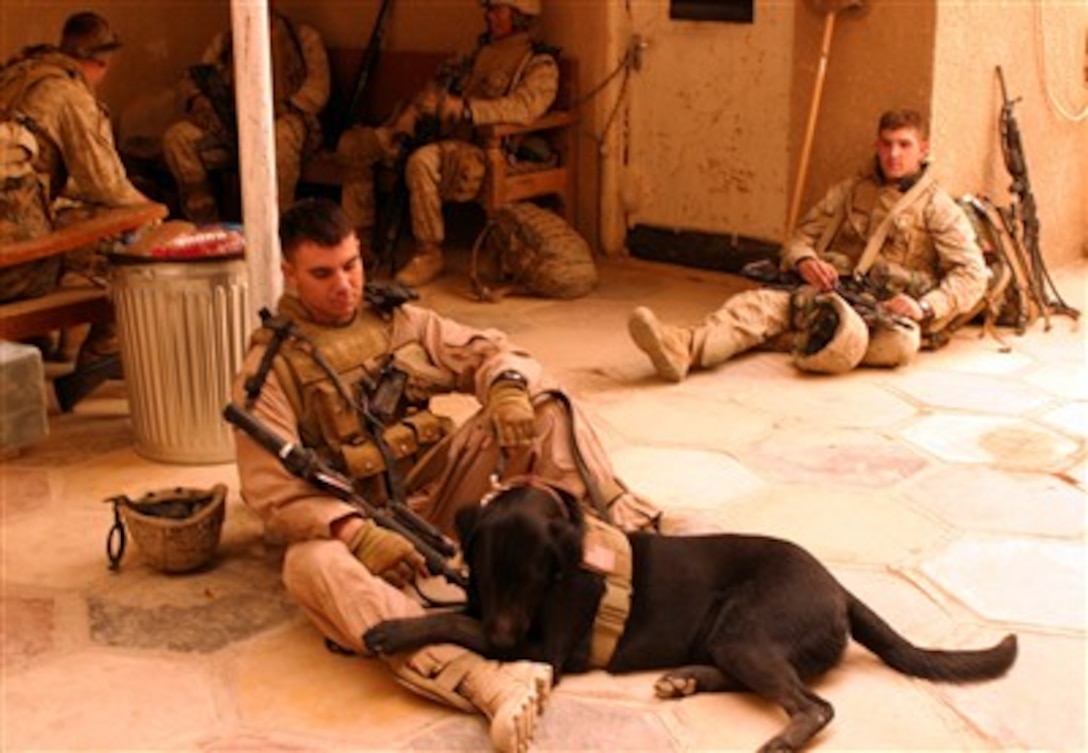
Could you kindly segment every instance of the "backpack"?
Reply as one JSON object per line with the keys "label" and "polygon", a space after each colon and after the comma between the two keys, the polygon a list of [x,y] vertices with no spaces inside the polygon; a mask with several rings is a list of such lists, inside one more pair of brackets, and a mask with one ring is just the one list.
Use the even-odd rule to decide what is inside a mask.
{"label": "backpack", "polygon": [[1023,334],[1027,328],[1041,313],[1030,288],[1031,270],[1027,268],[1025,256],[1018,252],[1017,241],[1010,231],[1002,212],[987,198],[966,194],[957,201],[971,222],[990,274],[985,295],[974,308],[958,317],[950,326],[956,327],[982,317],[983,326],[990,330],[994,325],[1014,327],[1018,334]]}
{"label": "backpack", "polygon": [[597,285],[597,272],[590,248],[584,239],[558,214],[529,202],[518,202],[501,207],[483,229],[473,246],[470,276],[476,300],[495,300],[508,292],[519,292],[548,298],[571,299],[587,295]]}

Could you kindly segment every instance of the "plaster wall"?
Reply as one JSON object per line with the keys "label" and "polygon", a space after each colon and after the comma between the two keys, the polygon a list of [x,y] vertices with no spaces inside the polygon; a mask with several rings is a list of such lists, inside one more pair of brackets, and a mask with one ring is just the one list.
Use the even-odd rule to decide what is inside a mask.
{"label": "plaster wall", "polygon": [[622,198],[630,226],[639,223],[676,229],[741,233],[757,237],[774,237],[781,228],[789,175],[790,96],[795,3],[757,1],[754,24],[670,20],[667,0],[645,0],[631,4],[631,30],[647,41],[642,69],[632,74],[629,86],[629,139],[626,149],[627,169],[623,177]]}
{"label": "plaster wall", "polygon": [[[848,177],[870,163],[876,138],[876,125],[882,111],[894,108],[912,108],[928,114],[933,83],[932,53],[936,32],[936,0],[914,0],[908,3],[865,1],[851,9],[846,3],[798,3],[796,26],[797,45],[791,105],[794,116],[791,129],[793,153],[791,183],[793,187],[813,95],[827,16],[817,11],[817,5],[844,7],[834,17],[830,45],[827,49],[826,72],[799,213],[801,217],[833,183]],[[784,239],[785,226],[775,239]]]}
{"label": "plaster wall", "polygon": [[[1009,204],[1009,178],[1002,155],[999,125],[1002,97],[995,67],[1001,65],[1010,98],[1022,100],[1013,107],[1021,130],[1029,176],[1038,207],[1041,249],[1048,263],[1054,264],[1088,255],[1088,39],[1088,3],[1026,2],[1022,0],[996,3],[993,12],[978,13],[977,3],[940,3],[938,10],[938,34],[934,58],[935,82],[933,97],[933,148],[942,181],[955,193],[970,192],[987,195],[1000,205]],[[1079,114],[1079,123],[1069,117]]]}

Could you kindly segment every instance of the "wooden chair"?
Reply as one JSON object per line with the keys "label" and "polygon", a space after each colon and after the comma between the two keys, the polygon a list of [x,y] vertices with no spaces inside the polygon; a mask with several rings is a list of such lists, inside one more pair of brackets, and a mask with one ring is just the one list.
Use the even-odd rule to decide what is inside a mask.
{"label": "wooden chair", "polygon": [[[560,61],[560,85],[556,100],[550,111],[532,123],[526,125],[500,124],[480,126],[478,131],[482,139],[488,166],[488,176],[481,195],[481,202],[488,216],[492,216],[505,204],[552,195],[558,199],[558,211],[568,222],[572,221],[575,208],[575,176],[577,136],[577,116],[571,109],[574,103],[577,80],[577,66],[574,60],[563,57]],[[543,134],[557,154],[558,160],[553,166],[541,167],[529,162],[510,162],[503,147],[504,139],[522,137],[531,134]]]}
{"label": "wooden chair", "polygon": [[[89,285],[85,287],[60,288],[41,297],[0,304],[0,338],[15,341],[84,323],[105,323],[113,320],[113,308],[107,289]],[[167,216],[167,208],[159,204],[146,204],[107,210],[89,219],[81,221],[34,239],[0,245],[0,268],[68,252],[163,219]]]}

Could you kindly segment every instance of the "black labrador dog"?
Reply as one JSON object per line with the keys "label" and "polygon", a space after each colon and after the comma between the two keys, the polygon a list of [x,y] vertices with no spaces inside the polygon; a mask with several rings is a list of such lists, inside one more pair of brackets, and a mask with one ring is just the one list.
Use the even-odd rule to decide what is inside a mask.
{"label": "black labrador dog", "polygon": [[[929,680],[959,682],[993,679],[1006,673],[1017,656],[1017,639],[1011,634],[989,649],[951,651],[915,647],[846,589],[814,557],[793,543],[768,537],[724,534],[689,536],[636,533],[628,535],[632,552],[632,593],[629,616],[606,670],[614,673],[671,668],[654,686],[658,697],[677,698],[700,692],[748,691],[783,706],[790,720],[781,732],[763,745],[761,751],[800,750],[833,718],[833,707],[804,684],[838,664],[851,636],[898,672]],[[583,564],[586,524],[578,506],[568,496],[537,486],[517,486],[501,492],[483,506],[464,509],[456,520],[471,576],[466,610],[382,622],[363,636],[372,652],[387,654],[450,641],[497,660],[528,659],[550,663],[557,682],[561,673],[589,671],[590,639],[597,607],[605,588],[603,575]]]}

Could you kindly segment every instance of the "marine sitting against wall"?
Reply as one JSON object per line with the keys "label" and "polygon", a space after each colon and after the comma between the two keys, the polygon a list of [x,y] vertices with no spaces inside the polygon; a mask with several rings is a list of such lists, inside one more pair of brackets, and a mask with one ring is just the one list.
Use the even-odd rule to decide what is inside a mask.
{"label": "marine sitting against wall", "polygon": [[781,252],[781,270],[794,273],[803,284],[794,290],[757,289],[735,295],[697,326],[681,327],[663,324],[649,308],[639,306],[629,318],[629,332],[636,345],[649,357],[658,376],[669,381],[681,382],[692,368],[711,368],[789,331],[797,332],[793,361],[800,370],[838,374],[858,366],[895,367],[908,363],[924,343],[980,301],[986,289],[988,272],[969,220],[951,196],[939,187],[928,167],[928,129],[920,114],[909,109],[884,112],[879,120],[875,162],[859,175],[835,185],[804,218]]}

